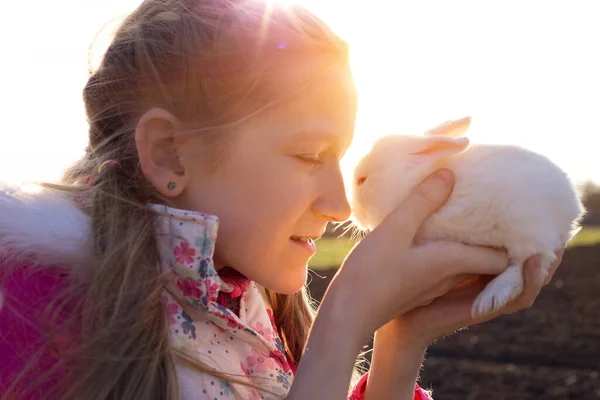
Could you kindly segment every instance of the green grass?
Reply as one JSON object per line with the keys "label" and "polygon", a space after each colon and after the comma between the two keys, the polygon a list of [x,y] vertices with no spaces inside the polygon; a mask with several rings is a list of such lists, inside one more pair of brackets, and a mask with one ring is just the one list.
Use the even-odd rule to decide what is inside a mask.
{"label": "green grass", "polygon": [[586,246],[590,246],[600,244],[600,226],[596,227],[587,227],[583,229],[569,242],[568,247]]}
{"label": "green grass", "polygon": [[[309,267],[314,270],[324,269],[339,266],[356,242],[345,238],[322,238],[316,241],[317,253],[311,259],[309,263]],[[579,232],[568,245],[567,247],[588,246],[600,244],[600,226],[598,227],[586,227]]]}
{"label": "green grass", "polygon": [[316,241],[317,253],[309,260],[309,267],[316,270],[328,268],[340,265],[348,253],[352,248],[356,242],[345,238],[334,238],[324,237]]}

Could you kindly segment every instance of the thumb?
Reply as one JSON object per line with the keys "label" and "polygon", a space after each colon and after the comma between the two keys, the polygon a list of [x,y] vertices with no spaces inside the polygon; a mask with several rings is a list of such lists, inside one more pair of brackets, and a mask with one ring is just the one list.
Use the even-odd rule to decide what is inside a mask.
{"label": "thumb", "polygon": [[414,188],[398,208],[385,218],[380,227],[388,225],[401,234],[403,239],[411,242],[425,220],[445,203],[452,191],[454,183],[454,174],[449,170],[445,169],[441,169],[427,178]]}

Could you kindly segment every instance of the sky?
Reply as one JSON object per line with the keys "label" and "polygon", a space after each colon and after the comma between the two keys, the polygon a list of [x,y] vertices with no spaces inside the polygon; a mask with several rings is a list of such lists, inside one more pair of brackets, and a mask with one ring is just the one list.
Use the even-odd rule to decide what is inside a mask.
{"label": "sky", "polygon": [[[350,44],[351,62],[359,93],[359,108],[354,143],[343,162],[347,171],[379,136],[398,133],[418,134],[447,120],[470,115],[473,123],[467,135],[473,142],[516,144],[546,155],[579,182],[593,180],[600,185],[600,98],[600,3],[596,0],[461,1],[323,0],[294,0],[319,14]],[[80,93],[86,81],[89,46],[103,26],[109,25],[96,40],[96,57],[101,57],[102,47],[118,17],[136,7],[141,0],[57,0],[50,2],[37,0],[25,2],[9,1],[3,8],[4,21],[0,26],[0,42],[3,53],[0,70],[3,104],[0,110],[3,121],[0,137],[0,182],[18,183],[28,180],[55,180],[62,170],[81,155],[87,139],[87,128]]]}

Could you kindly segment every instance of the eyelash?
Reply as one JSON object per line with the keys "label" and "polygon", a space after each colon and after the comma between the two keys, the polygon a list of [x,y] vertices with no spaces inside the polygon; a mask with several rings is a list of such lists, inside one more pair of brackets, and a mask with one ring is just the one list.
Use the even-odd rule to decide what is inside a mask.
{"label": "eyelash", "polygon": [[315,165],[322,165],[323,161],[320,159],[318,154],[307,154],[309,155],[304,155],[298,156],[299,159],[304,162]]}

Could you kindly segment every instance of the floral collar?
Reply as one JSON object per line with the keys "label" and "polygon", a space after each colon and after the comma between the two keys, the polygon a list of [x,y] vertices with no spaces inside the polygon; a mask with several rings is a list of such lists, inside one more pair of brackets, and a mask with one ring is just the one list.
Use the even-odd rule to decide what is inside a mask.
{"label": "floral collar", "polygon": [[[212,336],[226,333],[226,337],[240,339],[258,353],[266,355],[273,364],[285,377],[277,377],[284,390],[291,382],[295,367],[288,362],[283,345],[274,322],[273,313],[264,291],[254,282],[232,269],[226,268],[217,273],[214,267],[213,259],[219,221],[217,216],[186,210],[177,209],[162,205],[150,204],[159,215],[156,221],[156,236],[163,271],[167,273],[166,294],[165,299],[169,313],[171,336],[176,347],[188,353],[195,351],[201,354],[206,348],[206,334]],[[243,371],[249,376],[258,373],[252,368],[260,368],[261,356],[252,361],[248,356],[248,363],[243,365]],[[238,305],[229,307],[232,303]]]}

